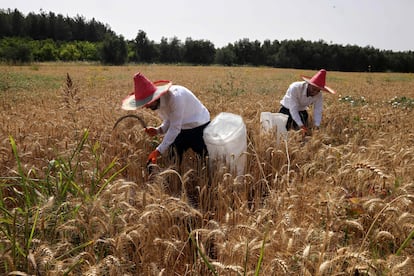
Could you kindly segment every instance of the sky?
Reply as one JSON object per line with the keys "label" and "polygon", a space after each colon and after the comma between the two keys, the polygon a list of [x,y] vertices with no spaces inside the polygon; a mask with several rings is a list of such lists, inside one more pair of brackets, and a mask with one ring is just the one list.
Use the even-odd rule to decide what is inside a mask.
{"label": "sky", "polygon": [[207,40],[213,43],[216,49],[243,39],[262,42],[266,40],[275,41],[302,39],[315,42],[321,40],[329,44],[369,46],[382,50],[403,51],[414,51],[414,37],[413,33],[414,19],[414,0],[211,0],[207,1],[189,0],[111,0],[0,0],[0,9],[17,9],[25,15],[29,13],[51,12],[74,18],[78,15],[83,17],[88,21],[92,19],[109,26],[117,35],[121,35],[127,40],[134,40],[140,30],[146,33],[148,39],[158,43],[164,38],[170,39],[175,37],[184,43],[187,37],[193,40]]}

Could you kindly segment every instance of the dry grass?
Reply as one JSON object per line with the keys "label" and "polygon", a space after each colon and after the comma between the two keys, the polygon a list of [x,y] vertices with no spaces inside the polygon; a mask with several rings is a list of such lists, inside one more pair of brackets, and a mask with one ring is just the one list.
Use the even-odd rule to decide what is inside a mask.
{"label": "dry grass", "polygon": [[[298,133],[290,132],[288,142],[277,145],[274,137],[260,135],[259,112],[278,110],[280,100],[289,84],[301,75],[312,75],[314,71],[243,67],[237,68],[142,65],[118,67],[106,67],[83,64],[41,64],[27,67],[0,67],[0,121],[0,180],[2,196],[1,208],[3,216],[0,238],[0,274],[18,271],[41,275],[199,275],[211,274],[238,275],[408,275],[414,270],[412,242],[405,242],[414,229],[413,201],[414,197],[414,139],[411,106],[402,100],[395,106],[388,102],[397,97],[414,98],[414,79],[411,74],[353,73],[329,72],[327,83],[341,95],[325,95],[323,126],[303,143]],[[224,111],[242,115],[248,129],[247,173],[236,180],[230,173],[216,173],[209,188],[205,174],[190,170],[195,166],[194,156],[189,152],[180,174],[160,160],[160,172],[149,179],[145,166],[147,156],[158,141],[146,136],[135,119],[125,120],[112,132],[115,121],[127,112],[120,110],[121,99],[133,89],[132,75],[141,70],[149,79],[168,79],[191,88],[210,110],[212,117]],[[138,114],[150,125],[157,125],[160,121],[151,111],[139,110]],[[14,139],[19,158],[13,154],[10,137]],[[198,208],[192,208],[193,199],[198,201]]]}

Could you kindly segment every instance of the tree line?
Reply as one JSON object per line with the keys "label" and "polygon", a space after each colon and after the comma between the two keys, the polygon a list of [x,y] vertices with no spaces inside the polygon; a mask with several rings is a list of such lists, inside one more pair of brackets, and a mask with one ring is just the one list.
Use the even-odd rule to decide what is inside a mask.
{"label": "tree line", "polygon": [[244,38],[217,49],[214,44],[208,40],[194,40],[189,37],[182,41],[176,37],[169,38],[163,37],[159,43],[149,39],[145,31],[139,29],[134,40],[126,40],[122,35],[118,35],[107,25],[93,19],[88,21],[83,17],[78,15],[74,18],[51,12],[30,13],[26,16],[16,9],[2,10],[0,12],[0,61],[15,64],[37,61],[93,61],[108,64],[121,65],[129,62],[138,63],[180,63],[202,65],[208,65],[215,64],[229,66],[266,66],[282,68],[313,69],[325,68],[328,70],[357,72],[364,71],[383,72],[387,71],[396,72],[414,72],[414,51],[397,52],[376,49],[370,46],[362,47],[351,45],[330,44],[322,40],[316,41],[309,41],[301,39],[280,41],[276,40],[254,41]]}

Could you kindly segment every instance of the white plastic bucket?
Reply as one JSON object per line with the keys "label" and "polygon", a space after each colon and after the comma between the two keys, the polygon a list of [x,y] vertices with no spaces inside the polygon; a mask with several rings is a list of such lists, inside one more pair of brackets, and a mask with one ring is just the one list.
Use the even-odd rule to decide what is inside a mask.
{"label": "white plastic bucket", "polygon": [[287,131],[286,126],[288,118],[288,115],[281,113],[262,112],[260,116],[261,130],[262,133],[268,133],[275,134],[276,136],[277,144],[281,143],[280,142],[280,138],[287,139]]}
{"label": "white plastic bucket", "polygon": [[235,172],[238,176],[244,174],[247,158],[244,153],[247,149],[247,138],[246,127],[241,116],[232,113],[222,112],[217,115],[204,130],[204,140],[208,150],[211,163],[215,162],[216,165],[224,165],[223,162],[230,166],[230,172]]}

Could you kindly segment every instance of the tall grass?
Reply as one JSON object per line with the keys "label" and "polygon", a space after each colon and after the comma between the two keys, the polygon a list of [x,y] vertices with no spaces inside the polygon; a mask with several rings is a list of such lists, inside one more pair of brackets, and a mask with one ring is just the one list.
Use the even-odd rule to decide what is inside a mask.
{"label": "tall grass", "polygon": [[[339,92],[338,96],[324,94],[324,114],[322,128],[304,141],[299,133],[290,132],[287,140],[278,145],[274,136],[262,135],[259,122],[260,112],[279,110],[279,102],[290,82],[298,80],[300,75],[313,75],[310,71],[269,68],[241,68],[144,65],[109,67],[74,64],[39,64],[36,71],[29,67],[0,67],[6,82],[0,89],[0,274],[61,275],[365,275],[409,275],[413,269],[413,228],[414,160],[412,122],[404,119],[412,117],[413,80],[406,74],[391,74],[328,72],[327,82]],[[246,173],[236,178],[228,168],[217,170],[209,177],[192,152],[187,152],[180,170],[161,157],[151,176],[147,171],[146,158],[160,140],[147,137],[139,124],[132,120],[125,120],[112,130],[117,118],[127,113],[119,109],[121,99],[132,90],[132,75],[139,70],[151,79],[169,79],[189,87],[208,107],[213,117],[224,111],[241,115],[246,123],[248,138]],[[138,114],[150,126],[160,124],[159,118],[147,110],[137,110]]]}
{"label": "tall grass", "polygon": [[[59,224],[76,216],[76,212],[68,216],[66,209],[59,210],[60,206],[73,198],[78,198],[82,204],[86,204],[90,201],[98,198],[103,189],[118,175],[122,172],[123,168],[114,172],[116,158],[101,171],[99,170],[100,164],[97,144],[92,149],[91,155],[95,158],[95,166],[89,179],[85,178],[79,171],[82,162],[80,156],[87,142],[89,133],[86,129],[81,139],[72,152],[68,157],[61,157],[51,161],[47,167],[44,178],[35,178],[31,177],[32,170],[25,172],[22,166],[15,140],[10,136],[10,145],[17,164],[17,177],[2,177],[1,190],[12,194],[8,196],[2,195],[0,202],[0,211],[2,217],[0,230],[6,239],[2,241],[9,245],[4,248],[3,254],[10,254],[11,262],[5,263],[1,270],[5,272],[14,270],[29,271],[33,248],[34,238],[44,235],[38,232],[46,230],[50,233],[56,235],[53,231],[58,231]],[[93,240],[79,245],[60,256],[56,256],[57,261],[66,257],[77,251],[93,244]],[[46,207],[50,210],[55,210],[55,218],[46,213]],[[43,224],[38,226],[40,216]],[[45,202],[47,198],[51,198],[54,200]],[[48,229],[41,229],[48,224]],[[79,179],[84,182],[78,184]],[[51,201],[53,206],[48,206]],[[46,206],[40,207],[43,203]]]}

